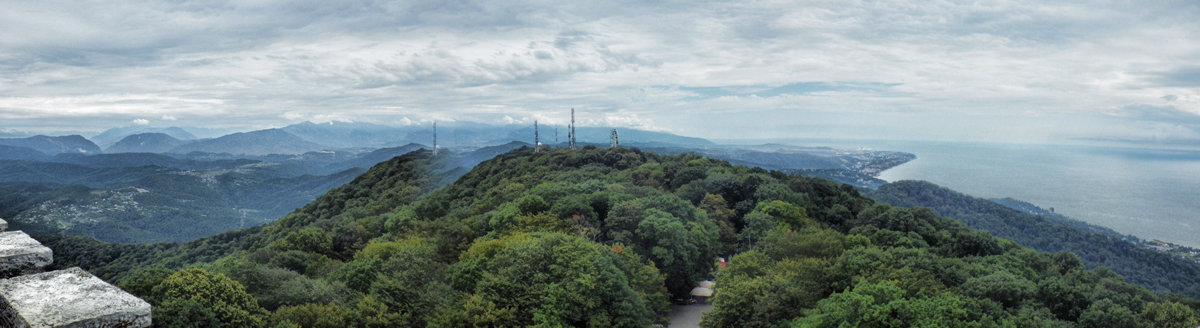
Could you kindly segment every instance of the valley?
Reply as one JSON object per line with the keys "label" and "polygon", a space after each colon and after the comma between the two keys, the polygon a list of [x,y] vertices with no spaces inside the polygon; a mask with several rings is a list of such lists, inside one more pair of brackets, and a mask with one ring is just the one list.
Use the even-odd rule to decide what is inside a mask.
{"label": "valley", "polygon": [[[111,144],[104,153],[87,140],[74,137],[34,137],[22,139],[0,139],[0,145],[11,144],[15,150],[0,155],[0,191],[9,191],[0,205],[0,218],[8,219],[15,227],[42,234],[61,233],[91,237],[104,241],[138,243],[189,240],[221,232],[264,224],[283,216],[329,190],[346,183],[375,164],[412,151],[432,147],[411,141],[433,137],[422,128],[390,127],[370,124],[337,122],[329,124],[306,123],[280,128],[232,134],[216,138],[183,140],[194,135],[181,128],[155,129],[117,128],[95,137]],[[873,177],[881,171],[914,158],[906,153],[772,145],[748,146],[722,146],[704,140],[657,132],[629,130],[624,140],[631,145],[654,145],[646,150],[663,154],[696,153],[745,165],[825,177],[863,187],[877,186],[883,182]],[[486,136],[532,134],[532,128],[520,126],[452,125],[442,128],[458,146],[444,149],[441,170],[465,173],[476,164],[511,150],[532,145]],[[609,128],[580,128],[580,145],[599,145]],[[441,184],[453,182],[457,175],[448,175]],[[566,147],[563,143],[546,147]]]}

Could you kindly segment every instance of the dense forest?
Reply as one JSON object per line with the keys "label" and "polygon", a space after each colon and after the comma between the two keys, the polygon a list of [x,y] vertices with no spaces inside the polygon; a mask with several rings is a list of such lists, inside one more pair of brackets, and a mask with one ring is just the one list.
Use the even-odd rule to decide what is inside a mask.
{"label": "dense forest", "polygon": [[[164,327],[499,327],[532,326],[642,327],[664,323],[670,302],[683,302],[694,284],[715,274],[716,295],[702,325],[717,327],[1197,327],[1197,302],[1187,297],[1157,295],[1104,268],[1088,270],[1078,256],[1068,253],[1041,253],[937,215],[928,209],[894,207],[865,198],[853,187],[826,180],[738,166],[690,154],[663,156],[628,148],[586,148],[539,152],[526,148],[499,155],[440,188],[455,173],[432,170],[438,159],[423,150],[389,160],[285,217],[267,225],[220,234],[190,242],[143,245],[108,244],[81,237],[38,237],[55,251],[57,266],[81,266],[154,304],[154,325]],[[729,257],[728,267],[716,268],[717,256]]]}
{"label": "dense forest", "polygon": [[1020,244],[1037,250],[1049,252],[1070,252],[1078,255],[1088,268],[1107,267],[1125,277],[1127,281],[1145,286],[1156,292],[1169,292],[1185,294],[1194,297],[1200,297],[1200,263],[1136,245],[1127,241],[1129,237],[1120,235],[1110,230],[1052,215],[1036,215],[1017,211],[993,201],[973,197],[923,181],[901,181],[886,185],[869,193],[870,198],[897,206],[917,206],[929,208],[936,214],[960,220],[970,227],[985,230],[995,236],[1012,240]]}

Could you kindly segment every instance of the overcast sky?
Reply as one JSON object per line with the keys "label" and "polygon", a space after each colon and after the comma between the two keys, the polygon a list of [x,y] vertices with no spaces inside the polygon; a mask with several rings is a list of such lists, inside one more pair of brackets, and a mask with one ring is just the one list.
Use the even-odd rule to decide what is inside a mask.
{"label": "overcast sky", "polygon": [[4,1],[0,16],[0,131],[95,133],[117,125],[190,126],[245,130],[335,120],[395,125],[450,121],[566,123],[568,108],[577,108],[581,124],[637,127],[712,138],[875,138],[1059,142],[1084,138],[1178,141],[1200,140],[1200,1],[1063,2],[1057,1],[985,1],[975,5],[934,1],[676,1],[254,1]]}

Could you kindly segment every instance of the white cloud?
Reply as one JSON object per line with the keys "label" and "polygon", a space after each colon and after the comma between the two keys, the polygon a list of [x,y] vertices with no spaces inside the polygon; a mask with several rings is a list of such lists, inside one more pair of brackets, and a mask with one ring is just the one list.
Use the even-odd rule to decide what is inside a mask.
{"label": "white cloud", "polygon": [[[1031,117],[1052,118],[1101,117],[1122,106],[1172,106],[1185,113],[1200,113],[1195,57],[1200,51],[1200,6],[1193,2],[1043,2],[1029,0],[975,4],[892,1],[740,2],[655,3],[635,1],[538,3],[467,1],[458,6],[438,6],[420,2],[357,3],[353,2],[253,2],[219,6],[196,3],[154,2],[136,4],[24,2],[0,13],[0,29],[13,32],[0,37],[0,118],[15,128],[52,122],[108,124],[142,117],[185,118],[180,124],[251,128],[303,121],[350,121],[411,124],[454,120],[565,123],[567,108],[579,108],[581,123],[705,133],[709,137],[737,137],[750,133],[805,133],[781,127],[827,123],[844,126],[840,133],[870,134],[854,124],[875,117],[906,115],[905,126],[877,126],[898,132],[863,137],[940,134],[938,126],[969,126],[990,121],[1014,125],[1011,130],[1050,129]],[[837,86],[887,84],[886,88],[762,91],[789,85]],[[979,128],[943,133],[940,138],[997,138]],[[703,87],[757,91],[705,94]],[[1055,138],[1053,131],[1010,136]],[[765,124],[742,116],[766,117]],[[1106,119],[1091,124],[1114,124]],[[1164,130],[1147,127],[1144,133]]]}
{"label": "white cloud", "polygon": [[149,125],[150,123],[150,121],[146,119],[134,119],[132,122],[133,124],[138,125]]}

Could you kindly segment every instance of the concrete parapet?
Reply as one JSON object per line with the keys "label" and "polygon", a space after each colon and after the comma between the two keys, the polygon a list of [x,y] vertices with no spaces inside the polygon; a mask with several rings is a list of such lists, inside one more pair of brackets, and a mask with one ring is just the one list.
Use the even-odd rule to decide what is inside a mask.
{"label": "concrete parapet", "polygon": [[7,278],[19,275],[40,272],[48,265],[53,262],[52,251],[20,230],[10,232],[0,232],[0,278]]}
{"label": "concrete parapet", "polygon": [[72,328],[115,327],[149,327],[151,323],[151,308],[150,304],[102,280],[79,268],[68,269],[29,275],[8,279],[0,280],[0,327],[27,328],[68,327]]}

